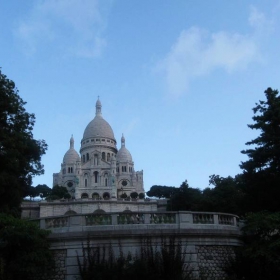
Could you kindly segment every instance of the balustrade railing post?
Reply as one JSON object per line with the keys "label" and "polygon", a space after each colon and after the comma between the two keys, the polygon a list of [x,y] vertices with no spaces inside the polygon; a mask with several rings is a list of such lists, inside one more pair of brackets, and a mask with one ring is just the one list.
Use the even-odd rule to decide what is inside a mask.
{"label": "balustrade railing post", "polygon": [[82,216],[81,217],[81,226],[86,226],[86,216],[84,215]]}
{"label": "balustrade railing post", "polygon": [[219,215],[218,214],[214,214],[214,224],[219,224]]}
{"label": "balustrade railing post", "polygon": [[148,213],[145,213],[144,216],[144,224],[150,224],[150,215],[152,214]]}
{"label": "balustrade railing post", "polygon": [[118,219],[117,221],[118,214],[112,214],[111,217],[112,221],[112,225],[117,225],[118,223]]}
{"label": "balustrade railing post", "polygon": [[40,229],[45,229],[46,227],[45,223],[46,225],[45,220],[46,219],[41,219],[40,222]]}
{"label": "balustrade railing post", "polygon": [[237,226],[237,224],[236,217],[233,217],[233,221],[234,221],[233,225],[236,226]]}
{"label": "balustrade railing post", "polygon": [[181,224],[192,224],[193,222],[193,215],[192,213],[188,213],[180,212],[180,211],[176,213],[177,221],[176,219],[176,223],[179,225],[180,228]]}

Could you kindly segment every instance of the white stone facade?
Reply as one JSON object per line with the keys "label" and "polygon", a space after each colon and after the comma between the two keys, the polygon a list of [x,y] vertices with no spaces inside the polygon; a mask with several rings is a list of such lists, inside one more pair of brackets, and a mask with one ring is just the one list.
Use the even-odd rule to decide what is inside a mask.
{"label": "white stone facade", "polygon": [[104,199],[119,198],[123,193],[129,197],[134,191],[138,194],[144,194],[143,179],[143,171],[135,171],[132,157],[125,145],[125,139],[123,135],[121,138],[121,147],[118,151],[117,145],[112,128],[109,124],[102,116],[102,106],[99,98],[96,103],[96,116],[86,127],[81,141],[80,156],[75,149],[73,136],[70,140],[70,147],[64,156],[60,172],[53,174],[53,186],[58,185],[66,187],[73,198],[77,199],[84,198]]}

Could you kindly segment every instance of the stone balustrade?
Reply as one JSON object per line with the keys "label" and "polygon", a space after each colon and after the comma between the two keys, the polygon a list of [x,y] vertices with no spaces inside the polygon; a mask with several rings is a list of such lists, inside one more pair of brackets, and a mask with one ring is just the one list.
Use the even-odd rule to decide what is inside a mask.
{"label": "stone balustrade", "polygon": [[103,226],[107,226],[105,230],[110,230],[110,225],[115,227],[127,225],[131,226],[136,225],[150,226],[155,225],[168,225],[172,228],[176,229],[197,228],[199,229],[206,228],[224,229],[223,228],[239,229],[239,218],[236,216],[231,214],[207,212],[196,212],[181,211],[177,212],[129,212],[107,213],[96,213],[80,214],[60,216],[40,218],[40,228],[49,229],[54,232],[58,229],[68,231],[72,231],[71,228],[81,231],[86,230],[86,227]]}
{"label": "stone balustrade", "polygon": [[111,246],[115,254],[119,253],[120,244],[124,253],[130,253],[135,254],[140,252],[145,238],[148,238],[153,246],[158,246],[163,240],[167,240],[172,237],[181,242],[186,254],[186,261],[192,268],[194,275],[198,275],[202,271],[207,271],[206,279],[225,279],[225,274],[223,268],[229,259],[234,257],[234,248],[243,244],[240,239],[241,233],[238,216],[224,213],[179,211],[179,212],[134,211],[112,212],[99,212],[98,213],[72,214],[60,216],[50,216],[32,220],[35,223],[40,224],[40,227],[51,231],[49,238],[51,245],[51,249],[56,257],[57,271],[56,279],[74,280],[79,278],[79,268],[77,260],[77,256],[82,259],[84,255],[84,251],[83,244],[86,244],[90,238],[91,244]]}

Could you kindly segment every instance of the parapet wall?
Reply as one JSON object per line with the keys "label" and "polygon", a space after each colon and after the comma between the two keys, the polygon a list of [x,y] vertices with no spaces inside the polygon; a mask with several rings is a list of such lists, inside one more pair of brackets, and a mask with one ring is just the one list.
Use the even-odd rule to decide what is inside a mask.
{"label": "parapet wall", "polygon": [[[77,280],[79,276],[79,272],[77,260],[77,256],[82,257],[82,246],[87,243],[88,237],[93,246],[111,245],[117,256],[120,243],[124,253],[129,252],[133,254],[140,250],[143,238],[149,238],[151,243],[155,245],[161,244],[162,238],[167,238],[172,237],[180,241],[182,245],[186,250],[187,255],[185,259],[189,262],[195,276],[203,273],[203,279],[224,279],[224,275],[223,268],[228,258],[234,254],[234,247],[241,246],[239,222],[237,216],[223,213],[197,212],[128,212],[130,213],[118,212],[120,213],[89,214],[40,218],[40,228],[50,229],[52,232],[50,236],[51,244],[51,248],[59,258],[60,267],[58,267],[59,277],[54,279]],[[60,259],[65,257],[65,263]]]}

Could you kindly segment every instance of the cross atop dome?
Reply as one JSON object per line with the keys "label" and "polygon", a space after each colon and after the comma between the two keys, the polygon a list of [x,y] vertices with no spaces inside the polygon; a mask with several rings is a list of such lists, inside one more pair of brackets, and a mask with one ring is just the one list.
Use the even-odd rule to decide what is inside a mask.
{"label": "cross atop dome", "polygon": [[98,99],[96,103],[96,116],[101,116],[102,114],[101,110],[102,106],[100,100],[99,101],[99,97],[98,95]]}
{"label": "cross atop dome", "polygon": [[70,140],[70,148],[73,149],[74,147],[74,140],[73,135],[72,133]]}
{"label": "cross atop dome", "polygon": [[124,147],[125,147],[125,138],[122,132],[121,142],[121,146]]}

